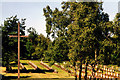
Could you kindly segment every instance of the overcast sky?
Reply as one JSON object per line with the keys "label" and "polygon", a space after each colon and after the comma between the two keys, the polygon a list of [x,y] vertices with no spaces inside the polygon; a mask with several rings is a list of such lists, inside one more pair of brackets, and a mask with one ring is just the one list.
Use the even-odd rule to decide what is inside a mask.
{"label": "overcast sky", "polygon": [[[36,0],[32,1],[34,0],[2,0],[2,2],[0,2],[0,9],[1,13],[0,16],[2,16],[2,19],[0,19],[0,23],[3,23],[6,18],[17,15],[19,19],[26,18],[26,27],[27,25],[26,29],[30,27],[34,27],[39,34],[41,33],[46,36],[46,31],[45,33],[46,28],[45,23],[46,23],[45,21],[45,17],[43,15],[43,8],[44,8],[48,5],[53,9],[57,7],[59,9],[61,9],[61,4],[62,0]],[[113,20],[115,16],[115,15],[118,11],[118,1],[120,0],[104,0],[103,6],[104,10],[104,12],[108,13],[110,17],[110,20]]]}

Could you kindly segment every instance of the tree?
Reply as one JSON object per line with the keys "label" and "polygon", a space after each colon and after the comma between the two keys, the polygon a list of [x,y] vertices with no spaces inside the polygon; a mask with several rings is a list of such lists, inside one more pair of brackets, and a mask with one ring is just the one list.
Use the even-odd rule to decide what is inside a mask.
{"label": "tree", "polygon": [[29,59],[33,58],[32,57],[32,53],[35,52],[35,47],[34,47],[32,42],[28,39],[28,41],[26,43],[26,48],[28,53],[26,54],[26,58]]}
{"label": "tree", "polygon": [[119,26],[120,21],[120,13],[117,13],[114,20],[106,24],[106,26],[104,30],[105,32],[106,30],[106,34],[105,35],[107,38],[106,42],[104,42],[105,45],[103,49],[105,50],[102,50],[106,53],[104,59],[106,64],[118,64],[119,66],[120,57],[118,56],[120,51],[119,52],[120,48],[120,40],[119,42],[120,36],[120,31],[119,33],[120,29],[120,26],[119,28],[120,25]]}
{"label": "tree", "polygon": [[48,49],[48,45],[49,43],[48,38],[46,38],[43,34],[39,34],[41,35],[38,35],[37,42],[38,43],[36,47],[35,48],[35,52],[32,53],[33,58],[36,59],[45,59],[46,56],[45,55],[46,50]]}
{"label": "tree", "polygon": [[[60,46],[58,42],[60,42],[66,40],[67,45],[69,50],[68,56],[71,62],[73,62],[74,67],[75,66],[78,64],[75,62],[79,61],[80,62],[79,69],[80,67],[79,76],[79,80],[81,80],[82,63],[85,62],[86,64],[86,69],[88,68],[87,67],[88,63],[92,65],[93,66],[93,70],[94,74],[96,72],[95,69],[94,70],[96,64],[104,62],[102,63],[106,64],[113,63],[112,61],[117,59],[119,61],[118,57],[119,53],[119,20],[120,14],[117,14],[114,22],[110,21],[109,22],[109,18],[108,14],[103,12],[102,3],[100,2],[62,2],[62,11],[59,11],[56,7],[54,11],[51,10],[49,6],[48,6],[42,10],[44,10],[44,15],[46,18],[46,31],[48,35],[48,37],[51,36],[55,39],[51,45],[49,53],[55,55],[56,57],[56,53],[61,53],[59,48]],[[87,78],[87,70],[86,70],[85,78],[86,80]],[[61,37],[65,37],[63,38],[61,40]],[[110,60],[111,58],[111,61],[107,61]],[[114,47],[116,46],[117,48]],[[75,70],[76,72],[76,67]]]}
{"label": "tree", "polygon": [[27,31],[29,34],[29,40],[33,43],[34,47],[38,44],[37,42],[38,34],[35,29],[36,28],[30,27],[31,28],[27,29]]}
{"label": "tree", "polygon": [[[104,23],[109,21],[108,14],[102,12],[102,3],[96,2],[79,2],[81,3],[73,2],[63,2],[62,11],[59,11],[57,8],[53,11],[51,10],[49,6],[47,6],[46,10],[44,7],[44,14],[46,18],[46,26],[48,35],[52,34],[53,35],[55,39],[53,40],[59,40],[60,37],[64,35],[66,40],[67,40],[69,47],[69,59],[73,61],[75,67],[76,65],[76,61],[80,61],[81,63],[80,68],[80,72],[79,77],[81,80],[82,62],[85,60],[91,58],[94,58],[96,62],[97,55],[96,57],[97,52],[99,52],[100,43],[104,37],[102,33],[103,32],[102,29],[101,25]],[[61,32],[60,33],[65,33],[62,35],[60,35],[57,33]],[[95,55],[95,57],[93,56]],[[89,58],[87,58],[88,56]],[[93,54],[94,52],[94,55]]]}
{"label": "tree", "polygon": [[66,40],[63,40],[61,36],[61,38],[55,38],[57,39],[50,43],[50,45],[48,46],[48,50],[46,54],[47,55],[49,56],[49,60],[52,61],[60,63],[64,61],[69,60],[67,54],[68,56],[68,46]]}
{"label": "tree", "polygon": [[[68,18],[66,12],[64,11],[59,11],[56,7],[55,10],[51,10],[49,6],[47,6],[47,7],[43,9],[44,13],[44,15],[46,18],[46,29],[47,37],[49,38],[50,36],[54,39],[52,43],[51,42],[48,48],[48,52],[45,52],[47,53],[45,54],[50,56],[51,55],[52,60],[59,62],[62,62],[64,60],[66,60],[64,59],[69,57],[67,57],[68,51],[67,38],[66,34],[67,30],[67,26],[68,26],[70,22],[70,18]],[[58,57],[59,59],[59,60],[57,59]]]}
{"label": "tree", "polygon": [[114,43],[116,44],[116,48],[114,52],[114,58],[111,60],[116,62],[112,62],[118,65],[120,65],[119,60],[120,62],[120,55],[119,57],[120,51],[120,40],[119,42],[120,38],[120,13],[117,13],[113,22],[114,22],[113,25],[113,32],[111,31],[114,35],[112,36],[114,39]]}
{"label": "tree", "polygon": [[[78,3],[76,2],[72,2],[71,1],[70,6],[68,11],[70,16],[71,14],[72,18],[72,23],[67,27],[68,29],[68,34],[69,38],[68,40],[70,48],[69,51],[69,55],[73,55],[68,57],[72,58],[70,57],[77,58],[76,60],[81,62],[79,74],[79,80],[81,80],[82,63],[85,60],[87,63],[90,58],[95,59],[95,62],[97,58],[96,56],[97,52],[99,52],[100,43],[104,37],[102,33],[102,29],[101,25],[104,23],[109,21],[108,14],[107,14],[103,12],[102,11],[102,3],[96,2],[82,2]],[[86,76],[87,78],[87,73]]]}
{"label": "tree", "polygon": [[[17,30],[18,24],[16,23],[20,20],[16,17],[18,16],[13,16],[9,18],[6,18],[6,20],[4,20],[4,25],[2,27],[2,40],[3,38],[2,43],[2,65],[6,67],[6,71],[9,71],[10,69],[10,62],[15,60],[16,62],[17,52],[17,38],[10,38],[9,35],[17,35],[18,31],[17,33],[18,29]],[[25,20],[27,19],[21,19],[20,30],[21,35],[25,35],[25,32],[24,31],[26,26],[24,26],[25,24]],[[22,42],[25,40],[21,39],[21,43]]]}
{"label": "tree", "polygon": [[119,47],[120,49],[119,40],[119,14],[120,13],[116,14],[116,16],[114,20],[115,21],[110,21],[103,24],[102,25],[103,32],[102,32],[104,36],[104,38],[101,42],[100,45],[101,43],[101,48],[99,49],[99,53],[100,53],[102,57],[99,58],[104,61],[102,61],[104,65],[105,64],[108,64],[106,65],[113,64],[120,64],[116,61],[119,61],[120,59],[118,56],[119,54]]}
{"label": "tree", "polygon": [[36,47],[38,43],[37,38],[38,38],[38,34],[35,29],[36,28],[30,27],[31,28],[27,29],[28,34],[29,33],[26,43],[25,47],[26,45],[27,54],[25,56],[29,59],[33,58],[32,57],[32,53],[35,52],[35,47]]}
{"label": "tree", "polygon": [[54,11],[51,10],[49,6],[47,6],[47,7],[43,9],[45,18],[46,18],[46,29],[47,37],[51,37],[50,36],[55,39],[55,38],[59,37],[64,36],[66,35],[67,27],[69,24],[71,22],[69,17],[67,17],[67,14],[65,10],[61,11],[59,11],[56,7]]}

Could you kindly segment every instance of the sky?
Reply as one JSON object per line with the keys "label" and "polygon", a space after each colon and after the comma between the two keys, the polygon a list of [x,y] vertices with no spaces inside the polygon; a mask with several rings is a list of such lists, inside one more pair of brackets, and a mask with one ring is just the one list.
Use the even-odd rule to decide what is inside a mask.
{"label": "sky", "polygon": [[[61,2],[64,0],[43,0],[45,1],[41,0],[16,0],[17,1],[13,0],[2,0],[0,3],[0,13],[1,11],[0,17],[3,17],[0,20],[0,24],[3,24],[4,20],[9,17],[17,15],[17,16],[19,19],[26,18],[26,29],[28,29],[30,27],[34,27],[38,33],[38,34],[42,33],[45,36],[47,36],[46,31],[45,33],[46,28],[45,24],[46,26],[45,17],[43,15],[43,8],[44,8],[48,5],[50,6],[52,10],[56,8],[57,7],[60,11],[61,9]],[[110,17],[110,20],[113,20],[115,16],[115,15],[118,11],[118,1],[120,0],[104,0],[103,3],[104,1],[103,6],[104,12],[108,13]],[[27,36],[27,31],[26,34]]]}

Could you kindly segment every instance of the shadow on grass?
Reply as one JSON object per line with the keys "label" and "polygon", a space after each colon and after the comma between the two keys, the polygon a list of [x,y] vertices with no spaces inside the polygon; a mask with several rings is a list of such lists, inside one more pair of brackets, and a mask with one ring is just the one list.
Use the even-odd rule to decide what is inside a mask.
{"label": "shadow on grass", "polygon": [[[15,67],[17,67],[18,63],[11,63],[10,66]],[[29,65],[26,63],[21,63],[24,65]]]}
{"label": "shadow on grass", "polygon": [[15,67],[17,67],[17,63],[14,63],[10,64],[10,66]]}
{"label": "shadow on grass", "polygon": [[[38,68],[36,70],[30,69],[28,70],[24,69],[20,70],[20,73],[31,73],[29,72],[34,73],[41,73],[50,72],[54,72],[54,70],[50,69],[52,70],[42,70]],[[9,73],[17,73],[19,71],[17,69],[13,69],[13,70],[6,72]]]}
{"label": "shadow on grass", "polygon": [[22,65],[29,65],[26,63],[22,63]]}
{"label": "shadow on grass", "polygon": [[[17,80],[18,76],[6,76],[2,75],[2,80],[9,80],[16,79]],[[19,78],[24,78],[24,79],[25,80],[25,78],[28,78],[31,76],[22,76]]]}

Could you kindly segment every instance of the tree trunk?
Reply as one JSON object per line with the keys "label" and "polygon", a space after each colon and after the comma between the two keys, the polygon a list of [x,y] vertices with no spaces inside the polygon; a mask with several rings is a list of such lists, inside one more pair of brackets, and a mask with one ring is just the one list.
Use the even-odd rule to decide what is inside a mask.
{"label": "tree trunk", "polygon": [[95,64],[93,64],[92,67],[92,76],[93,80],[95,79],[95,69],[94,71],[95,67]]}
{"label": "tree trunk", "polygon": [[74,68],[75,66],[75,80],[77,80],[77,73],[76,66],[76,62]]}
{"label": "tree trunk", "polygon": [[97,59],[97,49],[95,49],[95,62]]}
{"label": "tree trunk", "polygon": [[88,62],[86,62],[85,73],[85,80],[87,80],[87,70]]}
{"label": "tree trunk", "polygon": [[79,80],[81,80],[81,79],[82,75],[81,77],[82,69],[82,62],[81,60],[80,65],[79,76]]}
{"label": "tree trunk", "polygon": [[6,65],[6,71],[9,71],[10,70],[8,65],[7,67]]}
{"label": "tree trunk", "polygon": [[8,65],[7,64],[6,69],[7,72],[12,70],[12,68]]}
{"label": "tree trunk", "polygon": [[31,59],[32,53],[30,53],[30,61]]}

